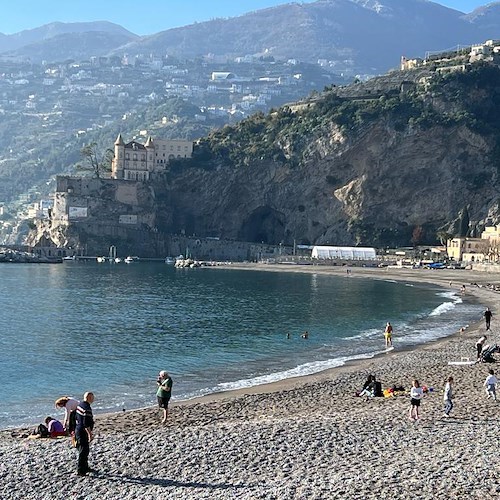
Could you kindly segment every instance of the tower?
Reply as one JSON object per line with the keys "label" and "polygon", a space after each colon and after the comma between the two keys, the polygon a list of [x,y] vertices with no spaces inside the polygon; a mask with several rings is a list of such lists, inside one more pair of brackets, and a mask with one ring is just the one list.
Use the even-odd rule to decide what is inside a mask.
{"label": "tower", "polygon": [[112,161],[112,173],[111,177],[115,179],[124,179],[124,171],[125,149],[125,144],[122,137],[120,132],[114,144],[114,157]]}
{"label": "tower", "polygon": [[148,173],[148,179],[150,175],[155,169],[155,145],[153,140],[151,136],[149,136],[146,143],[145,142],[146,156],[146,164]]}

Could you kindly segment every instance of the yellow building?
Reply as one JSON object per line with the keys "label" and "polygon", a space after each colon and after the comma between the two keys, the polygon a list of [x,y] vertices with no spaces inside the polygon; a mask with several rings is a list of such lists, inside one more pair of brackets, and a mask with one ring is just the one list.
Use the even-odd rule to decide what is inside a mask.
{"label": "yellow building", "polygon": [[193,150],[193,142],[191,141],[176,139],[173,140],[148,138],[144,145],[134,140],[128,143],[124,142],[120,133],[114,144],[114,156],[112,162],[112,168],[111,177],[115,179],[120,179],[138,181],[146,181],[150,179],[151,174],[164,171],[170,160],[178,158],[191,158]]}
{"label": "yellow building", "polygon": [[[479,261],[484,260],[484,256],[485,250],[488,244],[486,240],[482,238],[457,237],[447,241],[447,251],[448,257],[456,261]],[[476,257],[473,259],[470,257],[472,256]]]}
{"label": "yellow building", "polygon": [[484,239],[492,240],[496,240],[500,239],[500,225],[496,225],[498,226],[493,226],[485,227],[485,229],[481,234],[481,238]]}

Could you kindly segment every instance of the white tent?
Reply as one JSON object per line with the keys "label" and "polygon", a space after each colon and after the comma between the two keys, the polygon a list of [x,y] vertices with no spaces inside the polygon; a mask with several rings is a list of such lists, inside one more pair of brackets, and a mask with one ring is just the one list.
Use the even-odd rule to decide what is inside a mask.
{"label": "white tent", "polygon": [[313,246],[311,257],[317,259],[331,259],[354,260],[376,260],[376,252],[375,248],[365,247],[350,247],[328,246]]}

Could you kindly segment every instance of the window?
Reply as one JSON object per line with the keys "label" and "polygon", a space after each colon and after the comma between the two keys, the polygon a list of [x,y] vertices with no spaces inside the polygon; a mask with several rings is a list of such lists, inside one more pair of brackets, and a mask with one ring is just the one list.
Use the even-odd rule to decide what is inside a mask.
{"label": "window", "polygon": [[136,161],[137,161],[137,154],[133,154],[133,160]]}

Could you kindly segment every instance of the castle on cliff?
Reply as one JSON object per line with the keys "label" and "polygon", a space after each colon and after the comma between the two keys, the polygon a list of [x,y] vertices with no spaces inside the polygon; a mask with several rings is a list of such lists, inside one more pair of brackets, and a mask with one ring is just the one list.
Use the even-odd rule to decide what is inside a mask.
{"label": "castle on cliff", "polygon": [[111,178],[118,179],[136,181],[146,181],[150,179],[151,174],[164,171],[170,160],[178,158],[191,158],[193,150],[193,144],[191,141],[176,139],[172,140],[162,139],[153,139],[150,135],[144,145],[134,140],[128,143],[125,143],[120,133],[114,144],[114,156],[112,162],[112,167]]}

